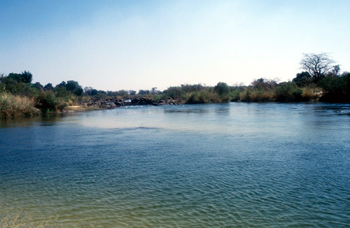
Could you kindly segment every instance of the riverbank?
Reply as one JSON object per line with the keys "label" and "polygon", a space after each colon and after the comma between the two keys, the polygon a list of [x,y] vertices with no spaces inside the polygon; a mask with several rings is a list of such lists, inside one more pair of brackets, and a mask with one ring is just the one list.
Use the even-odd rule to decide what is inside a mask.
{"label": "riverbank", "polygon": [[138,97],[123,99],[119,97],[109,97],[103,98],[89,97],[85,97],[79,101],[62,103],[58,106],[52,106],[54,109],[43,109],[39,107],[46,107],[49,105],[38,104],[38,101],[30,98],[6,93],[0,95],[0,119],[8,119],[22,117],[28,117],[41,115],[45,114],[83,112],[88,111],[109,109],[113,109],[126,106],[148,105],[159,106],[168,105],[191,104],[219,103],[238,102],[251,102],[255,103],[264,102],[305,102],[309,101],[313,102],[324,101],[329,101],[329,99],[325,99],[322,92],[318,90],[311,90],[307,87],[301,92],[299,97],[292,93],[281,93],[279,97],[270,91],[250,91],[249,88],[238,93],[232,93],[221,96],[212,92],[200,91],[193,92],[188,95],[186,100],[177,100],[172,98],[162,99],[152,96],[142,97]]}
{"label": "riverbank", "polygon": [[220,82],[215,86],[204,86],[200,84],[184,84],[180,86],[170,87],[162,92],[154,90],[150,91],[146,91],[140,90],[138,94],[134,91],[99,91],[89,88],[85,88],[85,93],[77,82],[73,81],[63,82],[54,87],[50,84],[40,88],[40,83],[31,84],[20,81],[15,81],[10,75],[6,77],[2,77],[0,81],[0,119],[23,117],[27,117],[50,113],[60,113],[107,109],[111,109],[131,105],[152,105],[156,106],[165,105],[190,104],[222,103],[233,102],[315,102],[320,101],[334,103],[350,103],[350,73],[345,73],[341,75],[329,75],[322,78],[317,82],[310,80],[293,79],[293,81],[277,83],[275,80],[262,79],[254,80],[249,86],[241,85],[234,85],[230,86],[224,82]]}
{"label": "riverbank", "polygon": [[146,105],[160,106],[165,105],[177,105],[181,103],[171,98],[165,99],[161,99],[157,101],[152,97],[139,97],[127,99],[123,99],[114,97],[100,98],[89,97],[75,103],[68,104],[69,102],[62,104],[61,103],[61,107],[55,107],[51,110],[47,108],[42,110],[40,107],[45,107],[49,106],[41,103],[49,103],[43,100],[39,103],[33,99],[26,97],[11,94],[7,93],[2,93],[4,94],[0,94],[0,119],[4,119],[22,117],[28,117],[51,113],[65,113],[98,110],[108,109],[112,109],[125,106]]}
{"label": "riverbank", "polygon": [[79,106],[85,109],[113,109],[119,107],[127,106],[140,105],[151,105],[155,106],[168,105],[177,105],[181,103],[171,98],[166,99],[162,99],[157,101],[152,97],[140,97],[130,98],[124,99],[116,97],[108,97],[106,98],[89,98],[88,100],[84,100],[80,102],[79,101]]}

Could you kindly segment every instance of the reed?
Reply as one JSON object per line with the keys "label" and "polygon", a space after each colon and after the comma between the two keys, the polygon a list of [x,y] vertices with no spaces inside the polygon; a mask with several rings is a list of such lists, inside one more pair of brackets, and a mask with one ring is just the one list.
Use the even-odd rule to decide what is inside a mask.
{"label": "reed", "polygon": [[251,92],[250,96],[250,100],[253,102],[262,102],[273,101],[274,99],[274,94],[272,90],[257,90],[259,91],[255,91]]}
{"label": "reed", "polygon": [[322,94],[322,91],[319,89],[312,87],[306,87],[302,88],[302,95],[303,101],[314,101],[319,99]]}
{"label": "reed", "polygon": [[3,119],[17,117],[32,116],[40,114],[40,111],[36,108],[34,106],[34,101],[31,99],[27,97],[23,97],[18,95],[13,95],[9,93],[3,93],[1,94],[0,95],[0,119]]}
{"label": "reed", "polygon": [[212,92],[201,90],[202,91],[198,91],[191,93],[189,97],[185,103],[190,104],[195,104],[214,103],[221,103],[228,102],[230,101],[230,97],[227,95],[222,95],[220,96],[219,94]]}

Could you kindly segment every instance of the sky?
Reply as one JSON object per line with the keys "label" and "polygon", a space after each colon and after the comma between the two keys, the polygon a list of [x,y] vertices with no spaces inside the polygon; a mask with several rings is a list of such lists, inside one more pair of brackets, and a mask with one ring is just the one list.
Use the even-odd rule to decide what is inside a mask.
{"label": "sky", "polygon": [[292,80],[302,70],[299,63],[305,53],[328,53],[340,66],[342,71],[350,71],[350,0],[295,0],[291,1],[273,0],[150,0],[146,1],[130,0],[0,0],[0,74],[18,73],[29,70],[33,75],[33,82],[39,82],[44,85],[51,82],[54,86],[63,81],[74,80],[84,87],[89,86],[99,90],[107,90],[111,91],[149,89],[156,87],[160,90],[183,84],[201,84],[213,86],[220,82],[225,82],[230,85],[241,83],[248,85],[255,79],[263,78],[284,81]]}

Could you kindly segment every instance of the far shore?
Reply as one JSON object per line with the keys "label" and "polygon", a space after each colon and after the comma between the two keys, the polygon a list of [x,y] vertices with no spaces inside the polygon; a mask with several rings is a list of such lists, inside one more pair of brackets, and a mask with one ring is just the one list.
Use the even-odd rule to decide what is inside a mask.
{"label": "far shore", "polygon": [[343,103],[350,103],[350,73],[336,74],[331,72],[318,78],[311,77],[306,71],[299,74],[291,81],[278,83],[274,80],[265,79],[261,78],[253,81],[249,86],[238,84],[230,86],[224,82],[220,82],[215,86],[207,86],[200,84],[183,84],[180,86],[173,86],[163,91],[159,91],[154,88],[152,90],[128,91],[123,90],[117,91],[107,91],[97,90],[90,87],[82,88],[77,81],[72,81],[63,82],[53,87],[51,83],[43,86],[39,83],[31,83],[32,77],[30,72],[25,71],[20,74],[11,73],[7,76],[0,77],[0,119],[34,116],[50,113],[61,113],[78,112],[91,110],[110,109],[131,105],[151,105],[158,106],[167,105],[190,104],[224,103],[233,102],[320,102]]}

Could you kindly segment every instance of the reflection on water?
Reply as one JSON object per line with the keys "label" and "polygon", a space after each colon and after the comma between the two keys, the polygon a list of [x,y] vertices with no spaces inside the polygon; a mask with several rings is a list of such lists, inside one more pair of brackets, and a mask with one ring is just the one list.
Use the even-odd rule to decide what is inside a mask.
{"label": "reflection on water", "polygon": [[73,115],[5,121],[0,122],[0,227],[91,226],[114,227],[309,227],[347,227],[350,223],[350,161],[349,150],[350,116],[342,113],[349,113],[350,106],[342,104],[258,104],[232,103],[221,105],[190,105],[155,107],[129,107],[110,110],[79,113]]}
{"label": "reflection on water", "polygon": [[42,116],[30,117],[19,118],[2,120],[0,118],[0,128],[24,127],[28,127],[33,126],[38,124],[44,126],[49,126],[53,125],[58,122],[66,121],[67,120],[63,119],[64,117],[78,115],[77,113],[73,113],[69,114],[54,114]]}

